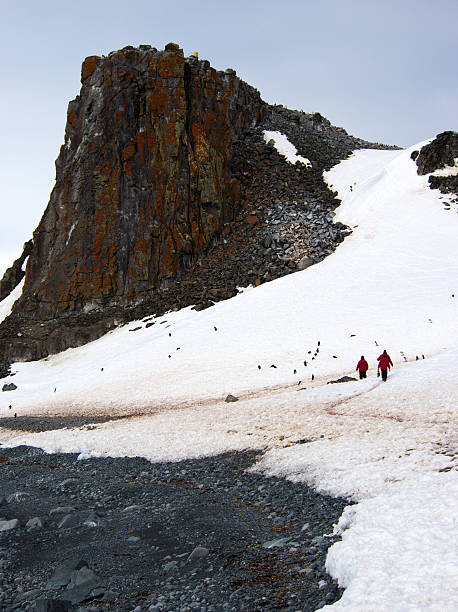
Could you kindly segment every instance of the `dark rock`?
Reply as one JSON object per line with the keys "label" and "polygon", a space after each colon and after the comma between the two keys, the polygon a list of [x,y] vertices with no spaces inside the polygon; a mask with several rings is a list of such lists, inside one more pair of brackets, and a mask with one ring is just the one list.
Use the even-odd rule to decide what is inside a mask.
{"label": "dark rock", "polygon": [[35,601],[33,605],[32,612],[70,612],[72,608],[71,602],[69,601],[58,599],[44,599],[42,598]]}
{"label": "dark rock", "polygon": [[189,554],[188,561],[198,559],[205,557],[209,554],[209,550],[206,547],[198,546]]}
{"label": "dark rock", "polygon": [[[416,158],[417,170],[418,174],[428,174],[440,170],[449,168],[451,169],[455,168],[455,160],[458,156],[458,132],[448,131],[440,134],[430,143],[423,147]],[[431,175],[428,179],[431,189],[439,189],[443,194],[451,196],[451,199],[445,205],[445,210],[450,210],[451,203],[458,203],[458,175],[453,173],[444,173],[445,176]]]}
{"label": "dark rock", "polygon": [[101,586],[101,579],[90,569],[86,566],[76,569],[72,572],[70,581],[65,592],[65,596],[72,604],[80,603],[88,599],[102,595],[105,591]]}
{"label": "dark rock", "polygon": [[11,373],[10,364],[7,360],[0,359],[0,379],[9,376]]}
{"label": "dark rock", "polygon": [[422,147],[419,154],[416,159],[416,163],[418,167],[417,174],[425,175],[448,166],[454,167],[455,160],[458,156],[458,132],[451,131],[447,131],[437,135],[435,139],[430,143]]}
{"label": "dark rock", "polygon": [[240,401],[238,400],[240,399],[230,394],[228,394],[225,399],[225,402],[229,403],[234,402]]}
{"label": "dark rock", "polygon": [[458,191],[458,175],[446,176],[437,176],[431,175],[428,180],[431,189],[438,189],[444,194],[453,194],[455,197],[455,201],[457,201]]}
{"label": "dark rock", "polygon": [[55,571],[51,579],[46,583],[46,589],[54,589],[59,587],[68,585],[68,584],[72,578],[74,572],[79,570],[82,568],[88,568],[86,561],[79,559],[69,559],[58,566]]}
{"label": "dark rock", "polygon": [[2,386],[2,390],[3,392],[8,391],[13,391],[17,389],[17,386],[13,383],[6,383]]}
{"label": "dark rock", "polygon": [[43,522],[40,517],[36,517],[29,519],[26,524],[25,527],[30,530],[33,529],[39,529],[43,527]]}
{"label": "dark rock", "polygon": [[5,532],[17,529],[20,527],[20,523],[18,519],[12,519],[8,520],[0,520],[0,532]]}
{"label": "dark rock", "polygon": [[61,518],[58,522],[57,527],[59,529],[66,529],[78,527],[81,525],[81,520],[79,516],[75,514],[67,514]]}
{"label": "dark rock", "polygon": [[307,256],[303,256],[297,265],[297,269],[300,271],[304,270],[309,267],[315,263]]}
{"label": "dark rock", "polygon": [[330,381],[326,384],[329,384],[344,383],[347,382],[356,381],[357,379],[353,377],[348,376],[344,376],[340,378],[335,380]]}
{"label": "dark rock", "polygon": [[31,496],[28,492],[21,491],[17,491],[7,497],[7,502],[8,504],[19,503],[29,500],[30,500]]}

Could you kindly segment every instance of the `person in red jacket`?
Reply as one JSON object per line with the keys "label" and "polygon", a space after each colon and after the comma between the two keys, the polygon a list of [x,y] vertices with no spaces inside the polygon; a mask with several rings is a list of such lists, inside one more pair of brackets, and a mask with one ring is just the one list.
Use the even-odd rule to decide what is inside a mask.
{"label": "person in red jacket", "polygon": [[362,379],[366,378],[367,371],[369,366],[363,355],[362,355],[356,367],[356,371],[360,370],[359,371],[359,375],[360,379]]}
{"label": "person in red jacket", "polygon": [[393,363],[391,359],[386,350],[384,350],[382,354],[377,358],[379,363],[378,368],[378,372],[381,371],[382,376],[382,380],[385,381],[387,380],[387,373],[391,366],[393,366]]}

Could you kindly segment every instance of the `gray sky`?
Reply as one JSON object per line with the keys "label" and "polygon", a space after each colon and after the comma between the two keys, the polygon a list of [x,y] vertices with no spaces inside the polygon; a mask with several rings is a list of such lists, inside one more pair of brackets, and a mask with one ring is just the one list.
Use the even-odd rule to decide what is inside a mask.
{"label": "gray sky", "polygon": [[457,130],[458,87],[457,80],[458,1],[454,0],[330,0],[159,0],[78,0],[0,0],[1,95],[0,100],[0,272],[20,254],[23,242],[30,238],[47,204],[55,177],[54,163],[63,140],[67,105],[79,92],[81,63],[88,55],[105,55],[126,45],[150,44],[161,49],[170,41],[179,43],[187,56],[196,50],[217,69],[234,68],[239,76],[259,90],[264,100],[309,112],[319,112],[351,134],[376,142],[409,146],[449,129]]}

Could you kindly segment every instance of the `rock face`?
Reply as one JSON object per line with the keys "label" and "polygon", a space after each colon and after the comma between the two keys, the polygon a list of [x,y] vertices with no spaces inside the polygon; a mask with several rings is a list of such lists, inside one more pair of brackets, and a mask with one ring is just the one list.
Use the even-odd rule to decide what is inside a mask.
{"label": "rock face", "polygon": [[[318,262],[331,252],[346,234],[346,227],[332,223],[333,210],[339,203],[323,181],[322,172],[361,147],[384,148],[349,136],[342,128],[335,128],[318,113],[308,114],[265,104],[257,91],[236,77],[234,70],[217,71],[195,57],[185,58],[179,46],[171,43],[162,52],[143,44],[140,48],[127,47],[106,57],[89,57],[83,62],[80,95],[69,104],[64,144],[56,162],[56,184],[29,251],[24,289],[10,316],[0,325],[0,353],[7,361],[35,359],[96,338],[120,323],[192,304],[199,309],[236,294],[238,287],[268,281],[303,267],[302,261]],[[288,162],[263,140],[263,130],[279,130],[288,136],[301,154],[311,160],[312,168]]]}
{"label": "rock face", "polygon": [[433,173],[428,179],[431,189],[438,189],[444,194],[449,195],[449,200],[445,206],[446,210],[458,203],[458,180],[457,163],[454,161],[458,159],[458,133],[453,131],[447,131],[440,134],[431,142],[423,147],[419,152],[415,151],[412,156],[418,167],[418,174],[423,175]]}
{"label": "rock face", "polygon": [[447,131],[440,134],[430,143],[424,146],[415,158],[418,168],[417,172],[421,175],[425,175],[448,166],[454,167],[456,158],[458,157],[458,132]]}
{"label": "rock face", "polygon": [[171,43],[164,51],[126,48],[105,58],[88,57],[82,67],[82,87],[80,96],[69,105],[65,141],[56,164],[57,178],[49,205],[34,235],[34,248],[29,260],[22,306],[44,318],[56,317],[62,312],[89,310],[100,305],[135,303],[160,283],[189,265],[210,246],[225,222],[233,220],[238,206],[237,185],[232,183],[228,165],[232,140],[260,120],[263,107],[259,94],[234,76],[207,69],[201,63],[185,61],[183,51]]}

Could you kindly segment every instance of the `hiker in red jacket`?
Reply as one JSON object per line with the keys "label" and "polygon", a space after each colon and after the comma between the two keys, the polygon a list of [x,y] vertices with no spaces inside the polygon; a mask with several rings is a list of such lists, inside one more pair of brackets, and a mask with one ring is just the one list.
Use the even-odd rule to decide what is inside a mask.
{"label": "hiker in red jacket", "polygon": [[359,375],[360,379],[362,379],[366,378],[366,374],[369,366],[363,355],[362,355],[356,367],[356,371],[360,370],[359,371]]}
{"label": "hiker in red jacket", "polygon": [[377,358],[379,363],[378,366],[378,372],[381,371],[382,376],[382,380],[385,381],[387,380],[387,372],[393,364],[391,359],[386,350],[384,350],[382,354]]}

